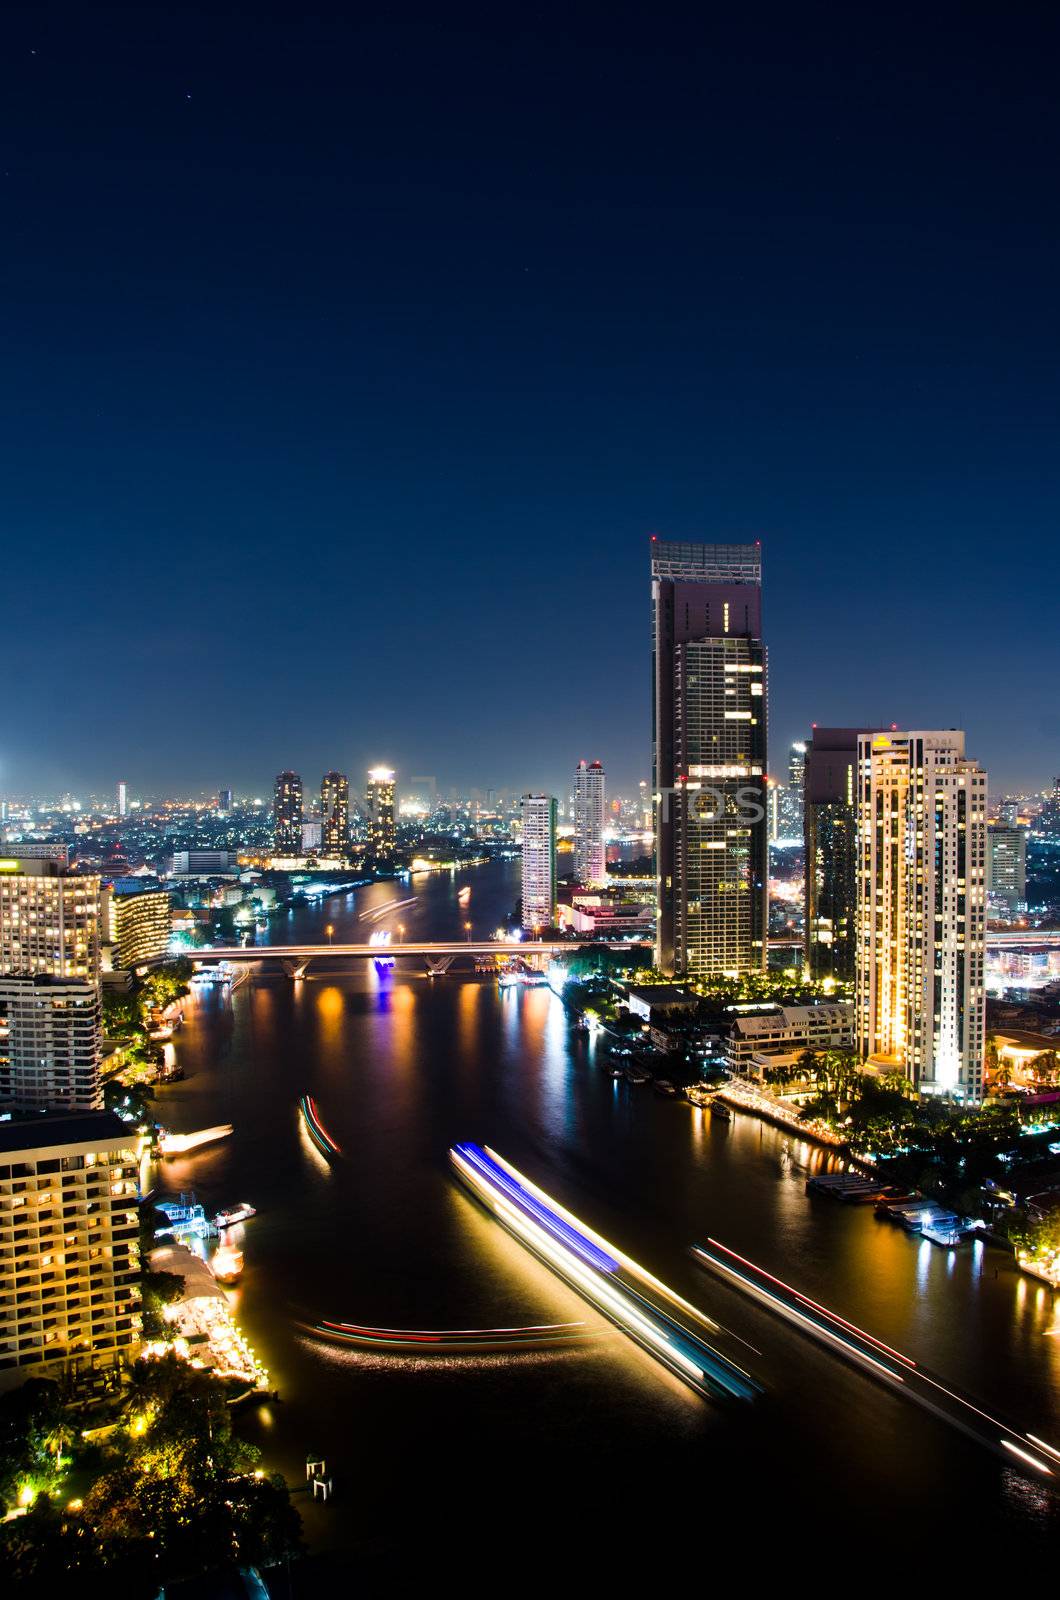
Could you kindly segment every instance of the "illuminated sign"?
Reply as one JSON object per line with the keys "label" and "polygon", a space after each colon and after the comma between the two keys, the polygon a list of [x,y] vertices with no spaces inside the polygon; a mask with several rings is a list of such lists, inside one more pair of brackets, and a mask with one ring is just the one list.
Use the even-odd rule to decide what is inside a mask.
{"label": "illuminated sign", "polygon": [[18,873],[23,865],[19,859],[7,858],[0,858],[0,872],[5,873]]}

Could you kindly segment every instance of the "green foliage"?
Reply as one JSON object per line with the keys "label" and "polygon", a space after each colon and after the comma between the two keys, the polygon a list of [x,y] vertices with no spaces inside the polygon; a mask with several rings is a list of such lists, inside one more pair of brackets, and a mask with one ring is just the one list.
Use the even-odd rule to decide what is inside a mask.
{"label": "green foliage", "polygon": [[[300,1549],[300,1520],[291,1505],[284,1480],[257,1473],[258,1451],[234,1436],[223,1384],[210,1375],[172,1357],[136,1363],[131,1376],[128,1426],[116,1435],[82,1508],[61,1511],[41,1495],[28,1514],[0,1528],[0,1563],[15,1582],[46,1584],[77,1574],[91,1575],[131,1597],[156,1595],[162,1585],[202,1573],[273,1562]],[[24,1394],[25,1385],[16,1404],[0,1406],[0,1425],[9,1421],[26,1448],[44,1452],[45,1465],[62,1425],[54,1414],[54,1397]]]}
{"label": "green foliage", "polygon": [[56,1383],[43,1379],[31,1379],[18,1388],[0,1395],[0,1498],[9,1505],[16,1504],[21,1487],[28,1482],[36,1484],[54,1472],[54,1460],[49,1440],[63,1421],[60,1392]]}

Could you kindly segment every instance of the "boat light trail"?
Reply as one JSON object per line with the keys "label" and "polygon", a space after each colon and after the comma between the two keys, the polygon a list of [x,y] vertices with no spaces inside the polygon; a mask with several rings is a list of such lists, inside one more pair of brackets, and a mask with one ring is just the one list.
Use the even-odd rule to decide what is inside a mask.
{"label": "boat light trail", "polygon": [[329,1159],[341,1153],[341,1149],[324,1127],[320,1119],[315,1102],[310,1095],[302,1095],[299,1104],[300,1110],[308,1135],[320,1153]]}
{"label": "boat light trail", "polygon": [[546,1348],[583,1342],[593,1336],[582,1322],[482,1329],[427,1330],[376,1328],[325,1319],[312,1330],[318,1336],[356,1347],[419,1355],[432,1354],[474,1353]]}
{"label": "boat light trail", "polygon": [[662,1299],[680,1307],[701,1324],[715,1330],[717,1326],[565,1209],[491,1149],[463,1142],[449,1152],[456,1174],[510,1232],[639,1345],[702,1395],[750,1400],[761,1390],[753,1378],[681,1323],[657,1302]]}
{"label": "boat light trail", "polygon": [[1027,1441],[1060,1458],[1060,1454],[1030,1434],[1021,1435],[968,1398],[956,1392],[909,1357],[896,1350],[714,1239],[708,1239],[706,1248],[692,1247],[695,1258],[834,1351],[902,1392],[931,1412],[997,1452],[999,1445],[1036,1473],[1052,1478],[1055,1474],[1048,1463],[1025,1448]]}

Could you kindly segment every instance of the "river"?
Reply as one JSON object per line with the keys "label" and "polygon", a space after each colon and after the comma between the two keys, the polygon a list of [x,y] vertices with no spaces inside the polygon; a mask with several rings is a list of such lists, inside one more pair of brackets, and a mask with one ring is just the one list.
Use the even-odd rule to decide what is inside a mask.
{"label": "river", "polygon": [[[965,1531],[1035,1550],[1052,1534],[1054,1499],[950,1427],[882,1389],[695,1267],[687,1248],[710,1233],[1055,1443],[1060,1428],[1060,1353],[1051,1292],[1016,1273],[1001,1252],[976,1245],[949,1253],[876,1221],[871,1211],[805,1195],[805,1178],[827,1155],[743,1115],[724,1126],[689,1106],[609,1078],[550,990],[500,991],[488,978],[424,976],[411,960],[386,973],[319,962],[304,983],[273,974],[193,998],[175,1046],[187,1078],[159,1093],[158,1118],[178,1132],[230,1120],[234,1138],[160,1169],[166,1189],[193,1188],[209,1209],[249,1199],[260,1212],[243,1230],[247,1270],[234,1296],[238,1316],[282,1396],[245,1419],[268,1461],[299,1484],[307,1450],[326,1455],[339,1495],[326,1510],[297,1496],[314,1547],[356,1557],[364,1570],[453,1561],[500,1546],[517,1562],[536,1560],[570,1534],[613,1564],[650,1558],[675,1528],[697,1539],[733,1538],[761,1558],[765,1547],[808,1556],[876,1539],[884,1522],[902,1527],[905,1550]],[[700,1400],[602,1321],[454,1185],[446,1159],[451,1144],[464,1138],[489,1143],[589,1223],[725,1325],[721,1347],[761,1379],[767,1395],[756,1407],[727,1411]],[[266,938],[275,944],[359,938],[376,925],[422,939],[492,932],[518,895],[518,866],[497,862],[475,870],[372,885],[273,921]],[[301,1331],[323,1318],[402,1328],[487,1327],[585,1318],[600,1337],[579,1350],[411,1360],[326,1347]],[[303,1134],[297,1108],[308,1091],[344,1154],[328,1166]]]}

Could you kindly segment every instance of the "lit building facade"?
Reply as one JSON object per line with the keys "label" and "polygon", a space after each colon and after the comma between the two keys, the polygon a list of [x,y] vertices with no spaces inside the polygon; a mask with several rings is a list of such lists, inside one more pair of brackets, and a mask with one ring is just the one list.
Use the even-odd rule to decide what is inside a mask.
{"label": "lit building facade", "polygon": [[811,978],[852,985],[856,974],[858,891],[858,738],[877,729],[815,728],[805,748],[803,791],[803,820],[805,855],[805,963]]}
{"label": "lit building facade", "polygon": [[606,882],[606,854],[604,838],[605,818],[605,775],[601,762],[580,760],[574,774],[574,810],[575,872],[579,883],[586,885],[602,884]]}
{"label": "lit building facade", "polygon": [[324,775],[321,786],[321,810],[323,822],[322,846],[327,857],[341,857],[347,853],[349,834],[349,785],[347,775],[333,771]]}
{"label": "lit building facade", "polygon": [[303,815],[303,789],[300,775],[291,771],[284,771],[277,775],[274,786],[273,815],[273,834],[275,853],[282,856],[296,856],[300,850]]}
{"label": "lit building facade", "polygon": [[656,962],[665,973],[738,974],[763,968],[766,960],[768,815],[766,764],[767,730],[766,652],[761,637],[761,555],[760,546],[669,543],[651,541],[653,691],[652,719],[656,870],[659,883]]}
{"label": "lit building facade", "polygon": [[137,1195],[137,1155],[129,1128],[110,1112],[96,1112],[0,1124],[0,1260],[3,1264],[0,1299],[0,1388],[11,1388],[31,1377],[104,1370],[129,1364],[138,1354],[141,1333]]}
{"label": "lit building facade", "polygon": [[805,788],[807,744],[801,740],[790,745],[788,763],[788,782],[781,790],[780,805],[780,826],[781,836],[786,839],[797,839],[802,837],[804,825]]}
{"label": "lit building facade", "polygon": [[1001,918],[1015,918],[1026,909],[1026,829],[1016,825],[994,824],[988,830],[987,880],[988,902],[991,913]]}
{"label": "lit building facade", "polygon": [[527,794],[522,797],[522,925],[525,930],[546,929],[556,925],[556,846],[557,802],[554,796]]}
{"label": "lit building facade", "polygon": [[858,740],[858,903],[856,1001],[857,1048],[862,1059],[877,1071],[902,1071],[917,1092],[976,1103],[982,1096],[985,1028],[984,972],[986,905],[986,774],[964,754],[964,733],[948,730],[862,734]]}
{"label": "lit building facade", "polygon": [[726,1064],[733,1073],[761,1078],[767,1070],[781,1066],[795,1069],[806,1051],[849,1050],[853,1041],[853,1004],[838,1002],[824,1002],[817,1005],[758,1007],[736,1015],[725,1045]]}
{"label": "lit building facade", "polygon": [[141,963],[166,955],[172,925],[169,891],[161,888],[134,888],[126,885],[103,884],[101,894],[101,936],[105,966],[114,971],[127,971]]}
{"label": "lit building facade", "polygon": [[366,808],[369,834],[368,854],[378,865],[389,866],[394,862],[396,845],[395,773],[384,766],[369,770],[366,794]]}
{"label": "lit building facade", "polygon": [[6,1017],[0,1028],[0,1106],[9,1111],[88,1111],[102,1108],[103,1098],[99,1071],[101,1056],[101,1007],[99,986],[95,981],[58,978],[45,974],[0,977],[0,1009]]}
{"label": "lit building facade", "polygon": [[61,863],[47,859],[0,857],[0,973],[44,973],[59,977],[98,979],[100,964],[100,879],[94,876],[70,874]]}

